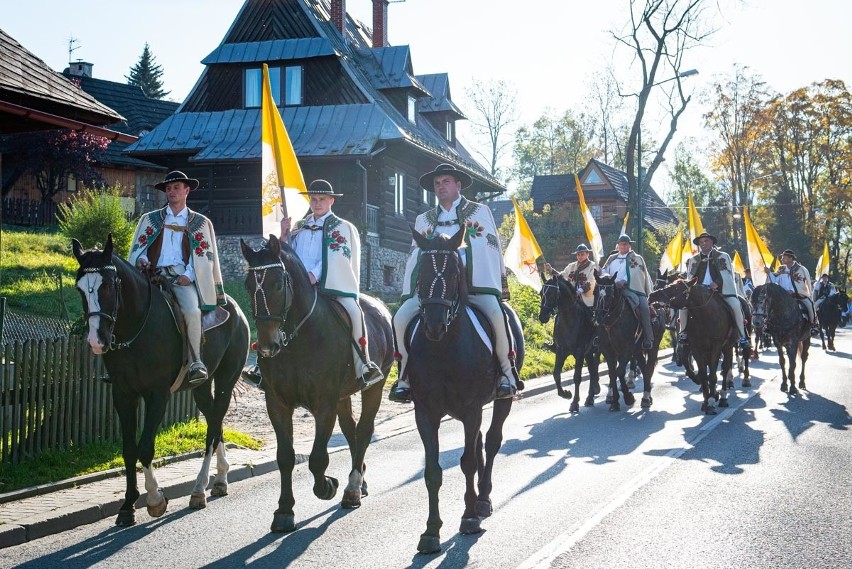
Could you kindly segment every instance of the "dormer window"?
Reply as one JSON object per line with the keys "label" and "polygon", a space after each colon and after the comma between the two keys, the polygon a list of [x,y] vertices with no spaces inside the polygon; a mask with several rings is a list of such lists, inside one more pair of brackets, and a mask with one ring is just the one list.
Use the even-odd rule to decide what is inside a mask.
{"label": "dormer window", "polygon": [[453,142],[454,138],[453,134],[454,128],[454,123],[451,121],[447,121],[446,126],[446,140],[449,142]]}
{"label": "dormer window", "polygon": [[[286,67],[269,67],[270,84],[273,98],[277,106],[286,106],[301,105],[303,97],[303,68],[299,66],[290,66]],[[245,108],[257,108],[261,106],[262,86],[262,70],[258,68],[250,68],[245,70],[244,97]],[[282,91],[285,96],[282,103]]]}
{"label": "dormer window", "polygon": [[407,117],[410,123],[416,124],[416,99],[412,96],[408,96],[407,111]]}

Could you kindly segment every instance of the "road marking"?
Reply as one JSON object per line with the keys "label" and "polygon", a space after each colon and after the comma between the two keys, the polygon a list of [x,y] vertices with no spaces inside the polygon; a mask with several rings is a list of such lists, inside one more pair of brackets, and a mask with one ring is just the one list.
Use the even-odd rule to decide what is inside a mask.
{"label": "road marking", "polygon": [[[662,457],[658,463],[648,468],[621,486],[616,492],[615,497],[571,533],[566,532],[560,535],[518,566],[518,569],[542,569],[549,568],[554,560],[570,550],[608,515],[624,504],[630,497],[664,470],[683,454],[694,447],[714,429],[757,394],[759,390],[749,389],[742,400],[737,404],[728,408],[701,427],[697,435],[691,440],[687,440],[681,447],[672,449]],[[768,379],[763,384],[769,383]]]}

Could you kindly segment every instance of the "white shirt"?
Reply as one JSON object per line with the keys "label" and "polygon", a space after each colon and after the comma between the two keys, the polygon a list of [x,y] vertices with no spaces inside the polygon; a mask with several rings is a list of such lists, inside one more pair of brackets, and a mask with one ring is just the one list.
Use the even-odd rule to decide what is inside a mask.
{"label": "white shirt", "polygon": [[[440,222],[447,222],[454,221],[457,223],[450,225],[437,225],[435,229],[435,234],[442,234],[451,237],[462,229],[457,218],[457,213],[456,209],[460,203],[462,199],[460,195],[451,205],[449,209],[445,209],[439,203],[437,221]],[[460,249],[462,263],[466,265],[466,253],[463,245]]]}
{"label": "white shirt", "polygon": [[622,255],[620,254],[610,262],[608,269],[610,273],[614,278],[615,281],[628,281],[628,278],[626,258],[629,253]]}
{"label": "white shirt", "polygon": [[[158,267],[169,267],[176,266],[180,268],[184,268],[183,275],[187,277],[191,282],[195,282],[195,277],[194,270],[191,264],[185,265],[183,258],[183,245],[184,231],[175,231],[167,227],[163,227],[162,244],[160,255],[157,264]],[[181,211],[174,213],[170,207],[165,208],[167,213],[164,221],[164,225],[172,225],[186,228],[188,223],[188,208],[185,206]]]}
{"label": "white shirt", "polygon": [[770,281],[779,285],[786,291],[795,293],[795,288],[790,277],[789,270],[790,270],[786,265],[782,265],[779,269],[779,274],[777,275],[769,272]]}
{"label": "white shirt", "polygon": [[708,265],[705,271],[705,275],[703,280],[702,285],[708,287],[713,283],[711,272],[709,265],[710,260],[709,255],[701,259],[708,264]]}
{"label": "white shirt", "polygon": [[321,279],[323,270],[322,263],[322,250],[324,234],[322,230],[315,230],[307,229],[307,227],[316,226],[322,228],[326,219],[332,214],[330,210],[318,219],[312,214],[307,217],[305,221],[305,228],[302,229],[294,236],[292,246],[294,250],[304,265],[307,271],[313,274],[317,281]]}

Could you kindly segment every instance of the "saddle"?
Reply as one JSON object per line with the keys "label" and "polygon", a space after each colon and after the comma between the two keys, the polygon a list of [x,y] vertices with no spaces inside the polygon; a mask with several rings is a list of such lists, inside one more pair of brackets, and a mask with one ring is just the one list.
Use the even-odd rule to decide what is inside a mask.
{"label": "saddle", "polygon": [[[465,306],[473,324],[478,333],[481,340],[493,355],[494,349],[494,331],[490,321],[479,309],[472,305]],[[404,338],[406,348],[410,350],[412,340],[421,320],[419,312],[407,326]],[[500,305],[505,317],[508,318],[504,302],[501,299]],[[517,345],[512,337],[512,350],[517,350]]]}

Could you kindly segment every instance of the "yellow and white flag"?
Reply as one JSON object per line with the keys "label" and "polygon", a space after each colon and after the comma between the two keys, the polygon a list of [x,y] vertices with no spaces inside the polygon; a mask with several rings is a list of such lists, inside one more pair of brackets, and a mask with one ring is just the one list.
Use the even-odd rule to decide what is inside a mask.
{"label": "yellow and white flag", "polygon": [[689,260],[693,255],[692,248],[692,244],[690,240],[688,234],[684,238],[681,253],[680,272],[685,273],[687,269],[687,264]]}
{"label": "yellow and white flag", "polygon": [[512,198],[515,216],[515,224],[513,236],[508,244],[504,257],[504,265],[513,272],[520,283],[530,286],[537,291],[541,289],[541,278],[536,261],[538,257],[542,256],[542,252],[516,201]]}
{"label": "yellow and white flag", "polygon": [[830,255],[827,240],[824,244],[824,249],[822,255],[819,257],[814,274],[814,279],[818,279],[824,274],[829,274],[830,270]]}
{"label": "yellow and white flag", "polygon": [[627,234],[628,226],[628,222],[630,214],[629,210],[625,215],[620,235],[625,235]]}
{"label": "yellow and white flag", "polygon": [[682,251],[684,240],[681,232],[679,230],[669,243],[660,260],[659,273],[680,271],[680,267],[682,260]]}
{"label": "yellow and white flag", "polygon": [[763,267],[771,267],[775,256],[768,249],[759,236],[750,219],[747,208],[744,208],[743,213],[749,267],[751,272],[753,282],[756,287],[767,283],[767,277]]}
{"label": "yellow and white flag", "polygon": [[698,213],[693,201],[691,194],[688,197],[688,226],[690,249],[693,255],[698,253],[698,246],[693,243],[697,236],[705,231]]}
{"label": "yellow and white flag", "polygon": [[742,276],[745,274],[745,268],[741,258],[737,250],[734,250],[734,254],[732,260],[734,271],[738,273]]}
{"label": "yellow and white flag", "polygon": [[261,186],[261,210],[264,236],[271,234],[278,236],[280,232],[280,222],[282,218],[290,216],[294,221],[301,218],[309,209],[309,201],[306,195],[299,193],[306,191],[306,185],[291,142],[272,95],[267,64],[263,64],[261,124],[262,143]]}
{"label": "yellow and white flag", "polygon": [[602,239],[592,214],[586,204],[582,188],[577,174],[574,174],[576,188],[579,198],[579,203],[584,223],[586,236],[590,243],[593,261],[600,266],[604,253]]}

